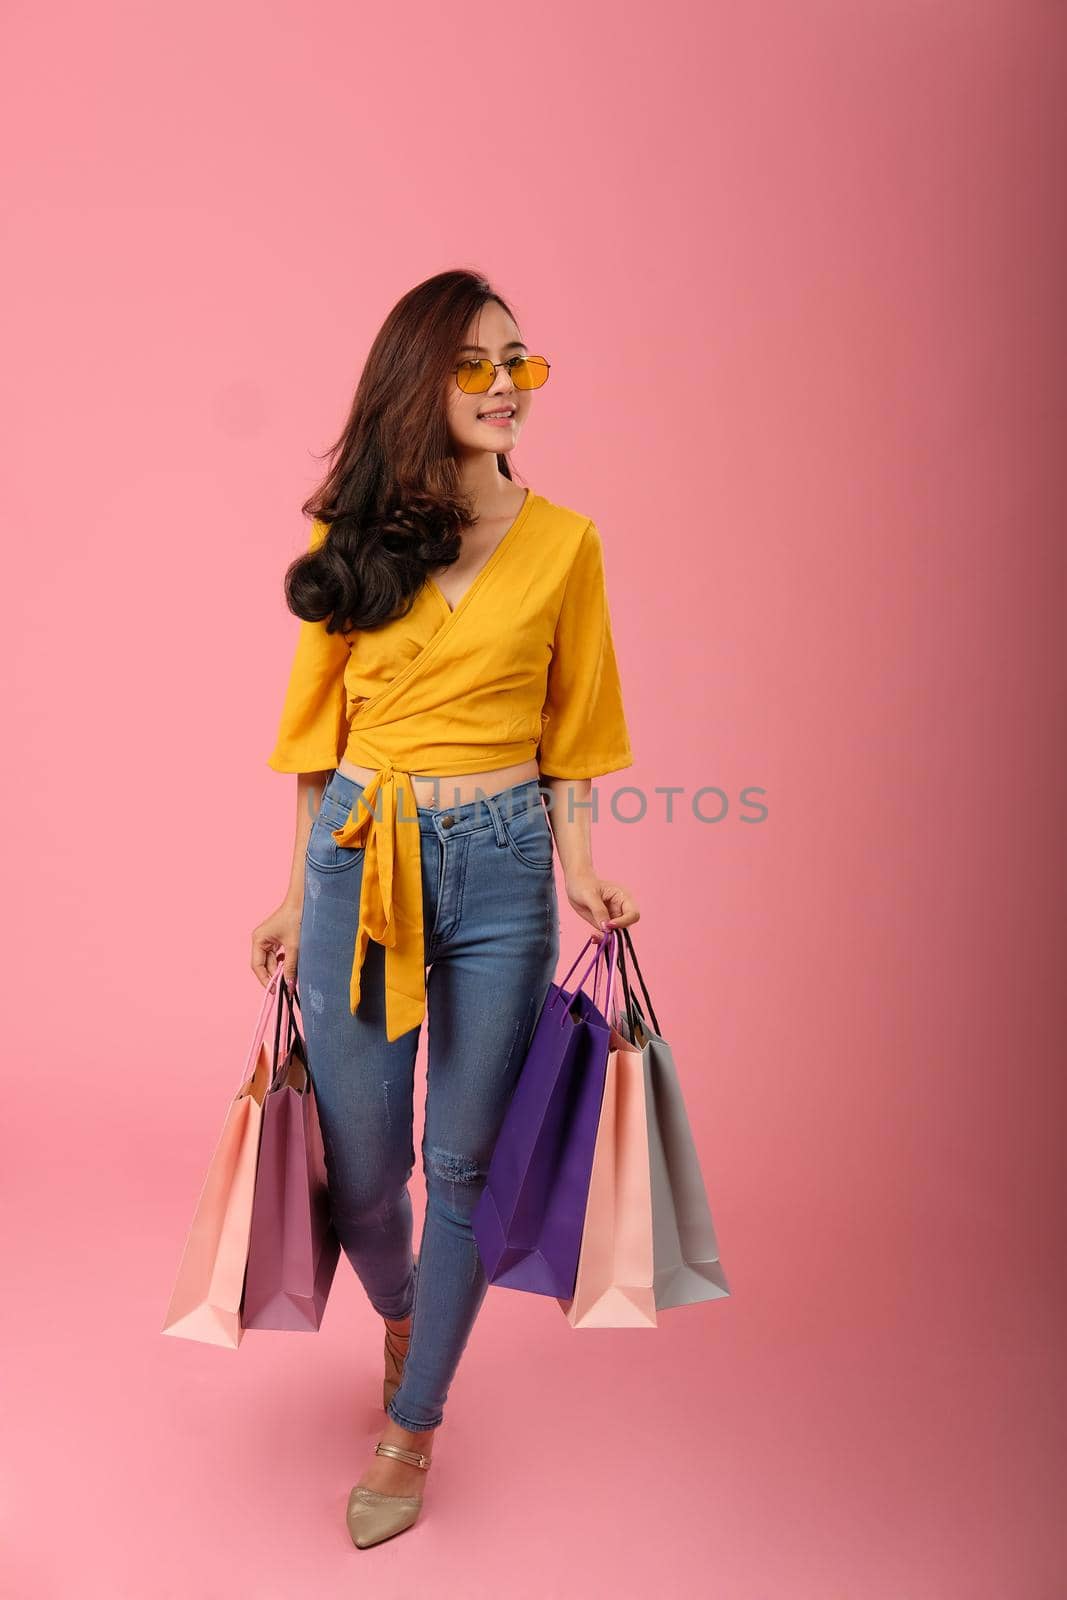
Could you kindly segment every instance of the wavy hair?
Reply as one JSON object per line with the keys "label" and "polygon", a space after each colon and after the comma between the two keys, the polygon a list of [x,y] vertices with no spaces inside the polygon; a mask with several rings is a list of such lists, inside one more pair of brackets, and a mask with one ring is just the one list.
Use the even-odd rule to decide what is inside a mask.
{"label": "wavy hair", "polygon": [[[327,632],[372,629],[408,612],[430,570],[454,562],[460,554],[462,531],[477,521],[469,497],[461,492],[458,468],[447,424],[445,386],[469,324],[487,302],[495,301],[511,316],[511,309],[479,273],[452,269],[429,278],[406,293],[388,314],[369,351],[342,434],[325,454],[332,461],[323,483],[302,505],[303,513],[328,525],[325,540],[290,563],[284,579],[287,606],[299,618],[327,622]],[[497,454],[501,475],[513,477],[506,454]]]}

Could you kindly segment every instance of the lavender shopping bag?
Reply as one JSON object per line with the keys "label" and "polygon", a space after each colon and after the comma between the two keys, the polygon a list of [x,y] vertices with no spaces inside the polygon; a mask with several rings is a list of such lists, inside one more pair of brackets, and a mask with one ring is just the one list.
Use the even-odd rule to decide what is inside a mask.
{"label": "lavender shopping bag", "polygon": [[[473,1232],[489,1283],[567,1299],[573,1294],[608,1057],[610,1026],[594,999],[605,952],[609,952],[606,1005],[611,1004],[618,936],[610,929],[603,937],[591,936],[561,982],[549,985],[523,1066],[494,1147],[485,1186],[472,1215]],[[591,943],[597,948],[572,994],[564,987]],[[591,970],[595,973],[592,999],[583,989]]]}
{"label": "lavender shopping bag", "polygon": [[[319,1328],[339,1257],[340,1245],[330,1215],[323,1144],[303,1037],[296,1028],[292,994],[283,977],[275,1030],[273,1079],[264,1107],[242,1310],[243,1327],[291,1331],[315,1331]],[[279,1062],[282,997],[288,1012],[286,1043]]]}

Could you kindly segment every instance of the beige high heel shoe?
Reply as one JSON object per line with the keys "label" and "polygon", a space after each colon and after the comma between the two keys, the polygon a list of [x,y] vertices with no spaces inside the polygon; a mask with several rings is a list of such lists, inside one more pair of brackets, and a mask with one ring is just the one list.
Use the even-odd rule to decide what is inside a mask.
{"label": "beige high heel shoe", "polygon": [[[386,1494],[358,1484],[351,1489],[346,1514],[347,1525],[354,1544],[359,1548],[366,1548],[405,1530],[416,1521],[423,1502],[422,1494],[407,1496]],[[432,1459],[420,1452],[380,1441],[376,1447],[376,1454],[389,1456],[406,1461],[427,1471]]]}

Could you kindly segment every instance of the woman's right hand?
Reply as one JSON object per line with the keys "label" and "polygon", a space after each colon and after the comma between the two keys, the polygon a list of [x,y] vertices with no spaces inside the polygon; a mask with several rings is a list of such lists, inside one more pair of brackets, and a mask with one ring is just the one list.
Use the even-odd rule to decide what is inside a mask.
{"label": "woman's right hand", "polygon": [[252,969],[265,987],[272,979],[280,961],[283,961],[285,981],[291,984],[295,981],[297,974],[301,913],[300,909],[285,903],[254,929],[252,939]]}

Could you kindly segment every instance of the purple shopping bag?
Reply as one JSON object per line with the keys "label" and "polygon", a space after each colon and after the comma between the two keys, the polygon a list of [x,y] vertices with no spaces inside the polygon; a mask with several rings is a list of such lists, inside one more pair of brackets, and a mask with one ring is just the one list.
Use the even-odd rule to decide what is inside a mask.
{"label": "purple shopping bag", "polygon": [[[297,996],[282,978],[275,1032],[273,1078],[264,1107],[242,1307],[243,1327],[291,1331],[316,1331],[320,1324],[339,1258],[340,1244],[331,1220],[323,1144],[303,1037],[296,1028],[292,1002]],[[279,1065],[279,1046],[283,998],[288,1009],[287,1038]]]}
{"label": "purple shopping bag", "polygon": [[[573,1296],[597,1131],[606,1076],[610,1034],[609,1021],[594,1002],[604,954],[609,951],[606,1008],[611,1004],[618,937],[614,929],[590,938],[560,984],[550,984],[536,1024],[527,1054],[493,1150],[486,1183],[472,1215],[473,1232],[489,1283],[561,1298]],[[572,994],[564,985],[592,943],[597,949]],[[595,970],[593,999],[582,988],[591,970]]]}

